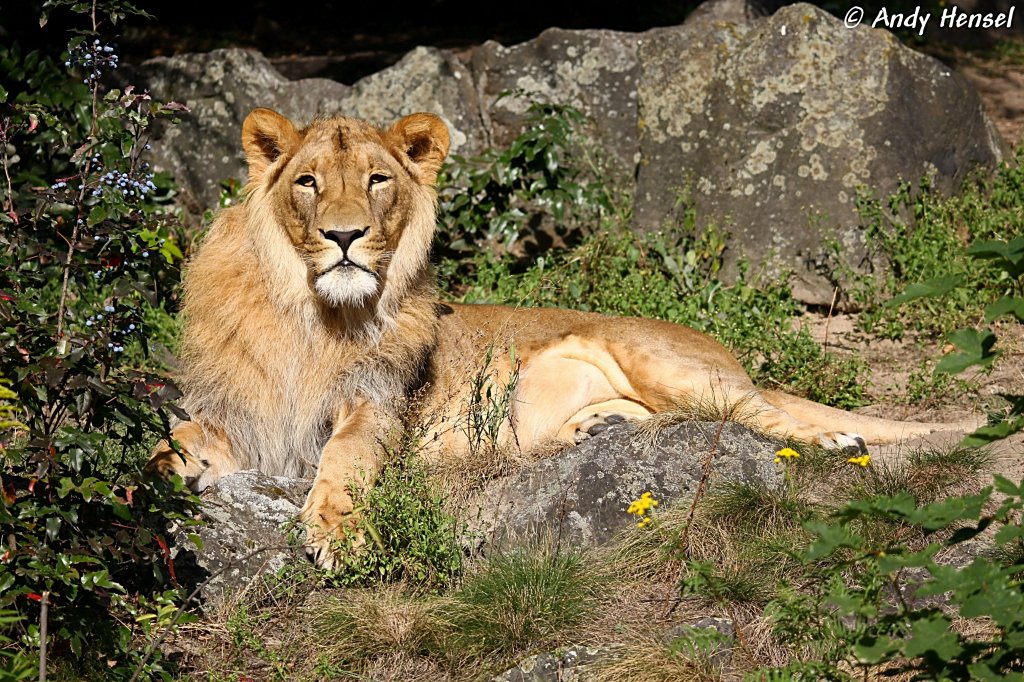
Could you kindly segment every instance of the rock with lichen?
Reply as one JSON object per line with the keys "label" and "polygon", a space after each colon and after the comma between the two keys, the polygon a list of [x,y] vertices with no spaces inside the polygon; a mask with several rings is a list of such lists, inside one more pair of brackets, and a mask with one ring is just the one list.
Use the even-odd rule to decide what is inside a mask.
{"label": "rock with lichen", "polygon": [[533,40],[507,47],[489,41],[465,57],[433,48],[416,48],[396,64],[348,86],[325,79],[287,80],[256,52],[230,50],[149,60],[132,75],[159,98],[181,101],[191,109],[180,125],[164,128],[153,142],[156,166],[177,176],[183,201],[194,215],[217,205],[220,180],[245,176],[239,141],[242,119],[255,106],[272,107],[301,123],[319,115],[345,114],[385,125],[405,114],[425,110],[442,116],[452,132],[452,152],[468,156],[492,145],[507,145],[522,129],[530,100],[576,105],[594,122],[590,131],[611,160],[609,179],[634,195],[633,228],[649,231],[682,221],[675,213],[694,206],[702,223],[713,222],[728,236],[726,279],[734,275],[741,257],[765,266],[766,273],[795,273],[794,295],[805,302],[829,304],[833,295],[834,265],[829,256],[834,243],[846,261],[869,269],[862,223],[855,205],[864,187],[881,196],[928,176],[934,189],[951,193],[978,166],[991,166],[1003,158],[1007,148],[986,116],[977,93],[963,77],[932,58],[907,47],[885,30],[862,27],[847,29],[840,20],[809,4],[788,5],[769,16],[759,16],[770,4],[746,0],[712,0],[682,25],[634,33],[549,29]]}
{"label": "rock with lichen", "polygon": [[198,541],[183,534],[176,538],[171,557],[178,580],[189,586],[201,585],[200,601],[208,605],[217,603],[221,597],[238,593],[258,577],[276,573],[287,565],[305,561],[296,542],[288,537],[311,485],[310,480],[268,476],[248,469],[223,478],[201,493],[203,526],[189,531],[198,535]]}
{"label": "rock with lichen", "polygon": [[584,113],[594,124],[590,131],[599,145],[617,162],[618,170],[631,175],[639,148],[637,133],[637,91],[640,72],[637,35],[609,30],[566,30],[554,28],[546,30],[534,39],[512,46],[504,46],[489,40],[473,52],[471,67],[491,143],[500,147],[508,146],[523,129],[528,106],[533,101],[572,105]]}
{"label": "rock with lichen", "polygon": [[472,545],[484,551],[501,550],[524,543],[557,542],[564,546],[583,547],[599,545],[656,510],[648,509],[646,514],[630,514],[630,504],[647,493],[658,503],[673,503],[692,499],[707,469],[706,486],[729,480],[772,487],[781,486],[782,474],[773,457],[780,444],[736,423],[686,422],[654,430],[628,423],[613,426],[577,446],[544,459],[507,478],[493,481],[477,496],[468,516],[474,519],[469,534]]}
{"label": "rock with lichen", "polygon": [[640,46],[641,75],[638,106],[641,125],[641,160],[637,182],[636,223],[644,229],[660,228],[682,192],[702,217],[715,221],[729,233],[734,255],[795,270],[798,279],[796,294],[804,301],[828,304],[832,296],[827,243],[834,240],[850,262],[860,262],[865,252],[862,226],[855,206],[858,193],[864,186],[885,196],[905,181],[915,185],[926,175],[938,191],[951,192],[975,169],[1002,160],[1005,146],[984,113],[978,95],[964,78],[934,59],[906,47],[887,31],[861,27],[851,30],[826,12],[805,3],[783,7],[771,17],[738,23],[705,21],[648,33]]}
{"label": "rock with lichen", "polygon": [[[564,449],[509,476],[491,481],[456,513],[471,521],[464,531],[464,545],[473,552],[504,550],[524,544],[555,541],[567,547],[587,547],[605,543],[619,531],[658,512],[653,502],[641,514],[629,514],[630,503],[646,495],[659,506],[691,500],[707,470],[706,486],[729,480],[776,487],[782,483],[780,468],[773,463],[773,454],[780,445],[736,423],[688,422],[653,430],[628,423],[614,425],[577,446]],[[222,595],[237,593],[258,576],[271,574],[288,565],[306,565],[298,542],[289,542],[288,529],[299,530],[294,524],[311,484],[309,480],[267,476],[256,471],[244,471],[222,478],[200,495],[205,525],[198,530],[199,543],[180,536],[172,556],[179,579],[192,586],[208,580],[202,591],[203,601],[216,603]]]}
{"label": "rock with lichen", "polygon": [[223,180],[245,181],[245,162],[240,143],[242,121],[256,107],[273,108],[301,125],[318,116],[344,115],[363,118],[380,125],[389,125],[400,116],[421,111],[436,113],[448,123],[452,139],[452,151],[467,154],[481,151],[485,143],[479,125],[479,115],[468,69],[448,52],[423,47],[412,50],[398,63],[351,86],[320,78],[293,81],[283,77],[259,52],[235,48],[155,58],[127,70],[135,81],[142,83],[160,99],[182,102],[189,110],[176,125],[158,127],[153,144],[154,166],[173,174],[181,191],[180,202],[195,216],[218,205]]}

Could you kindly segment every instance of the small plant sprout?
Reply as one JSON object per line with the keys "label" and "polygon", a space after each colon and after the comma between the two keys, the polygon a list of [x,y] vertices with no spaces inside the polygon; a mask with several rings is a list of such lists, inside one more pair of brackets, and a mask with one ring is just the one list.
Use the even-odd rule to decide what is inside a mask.
{"label": "small plant sprout", "polygon": [[651,521],[652,517],[650,515],[654,508],[658,506],[659,502],[654,499],[651,492],[644,492],[639,499],[632,501],[626,511],[630,514],[638,518],[637,528],[642,528],[648,525]]}
{"label": "small plant sprout", "polygon": [[790,447],[785,447],[776,452],[776,456],[774,460],[775,463],[780,463],[784,460],[796,459],[800,458],[800,453]]}

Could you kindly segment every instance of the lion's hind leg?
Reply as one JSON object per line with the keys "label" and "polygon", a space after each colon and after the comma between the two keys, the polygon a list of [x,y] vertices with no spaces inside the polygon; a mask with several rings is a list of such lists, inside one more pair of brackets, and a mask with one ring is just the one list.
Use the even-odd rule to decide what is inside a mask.
{"label": "lion's hind leg", "polygon": [[869,444],[890,444],[940,431],[954,431],[969,432],[984,424],[984,418],[969,419],[959,423],[946,423],[899,421],[852,413],[777,391],[761,391],[763,398],[769,403],[802,423],[808,424],[818,431],[819,443],[827,448],[834,442],[844,448],[851,444],[842,442],[842,435],[858,437]]}
{"label": "lion's hind leg", "polygon": [[627,421],[635,421],[648,418],[651,414],[650,410],[636,402],[626,399],[613,399],[585,407],[572,416],[559,430],[557,438],[563,441],[579,443],[609,428],[609,426]]}

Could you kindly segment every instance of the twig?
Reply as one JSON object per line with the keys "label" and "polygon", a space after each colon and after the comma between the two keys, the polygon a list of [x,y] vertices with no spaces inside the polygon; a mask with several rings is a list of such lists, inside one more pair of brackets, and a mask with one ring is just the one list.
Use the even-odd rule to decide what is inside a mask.
{"label": "twig", "polygon": [[709,478],[714,457],[717,453],[717,448],[726,422],[729,415],[726,411],[720,422],[713,441],[703,463],[702,475],[689,510],[681,541],[684,553],[689,553],[689,537],[697,505],[704,493]]}
{"label": "twig", "polygon": [[40,605],[40,628],[39,632],[40,638],[39,665],[39,682],[46,682],[47,676],[47,657],[48,617],[49,601],[50,591],[44,591],[41,596]]}
{"label": "twig", "polygon": [[233,559],[209,576],[190,593],[176,612],[169,623],[164,626],[159,636],[152,641],[146,649],[129,682],[136,682],[153,652],[165,639],[182,615],[188,606],[211,581],[228,570],[262,552],[274,550],[288,550],[292,548],[288,545],[263,546],[241,557]]}
{"label": "twig", "polygon": [[835,287],[833,296],[826,321],[824,336],[823,352],[827,353],[828,343],[829,329],[838,293],[838,287]]}
{"label": "twig", "polygon": [[[75,247],[77,243],[81,223],[76,219],[73,227],[63,272],[60,298],[58,307],[56,341],[59,355],[64,355],[67,346],[63,343],[64,331],[64,315],[66,308],[69,275]],[[98,132],[98,91],[99,85],[97,80],[92,80],[90,138],[95,139]],[[87,159],[85,166],[81,174],[81,178],[77,205],[82,207],[86,192],[85,181],[92,164],[91,159]],[[96,16],[97,6],[97,0],[93,0],[90,14],[93,34],[97,32],[98,24]]]}
{"label": "twig", "polygon": [[[2,165],[6,182],[7,190],[6,196],[4,200],[3,210],[6,212],[14,212],[13,195],[13,187],[9,171],[9,160],[7,152],[8,134],[10,123],[10,119],[4,119],[0,124],[0,150],[2,150]],[[16,213],[12,218],[17,223]]]}

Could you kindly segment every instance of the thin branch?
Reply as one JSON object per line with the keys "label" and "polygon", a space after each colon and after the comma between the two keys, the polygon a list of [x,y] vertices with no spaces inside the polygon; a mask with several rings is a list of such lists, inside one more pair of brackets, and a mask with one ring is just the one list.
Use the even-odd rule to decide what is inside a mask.
{"label": "thin branch", "polygon": [[824,335],[823,352],[827,354],[828,345],[829,329],[838,293],[839,288],[835,287],[826,322]]}
{"label": "thin branch", "polygon": [[685,553],[689,555],[689,537],[697,505],[704,494],[708,480],[710,476],[713,462],[723,430],[730,413],[726,411],[723,415],[710,448],[703,463],[702,475],[689,510],[686,522],[681,539],[681,544]]}
{"label": "thin branch", "polygon": [[[76,219],[73,227],[67,254],[65,259],[58,313],[56,339],[59,354],[63,355],[64,317],[67,300],[69,275],[74,252],[74,247],[77,243],[81,223]],[[95,140],[98,130],[98,95],[99,83],[97,79],[92,79],[90,137]],[[81,206],[85,197],[85,180],[88,176],[92,163],[89,157],[80,176],[80,185],[77,205]],[[96,18],[97,0],[93,0],[90,14],[93,33],[97,33],[98,23]]]}
{"label": "thin branch", "polygon": [[[5,212],[14,212],[13,193],[13,186],[9,171],[9,158],[6,150],[8,141],[8,131],[10,124],[10,119],[4,119],[0,124],[0,150],[2,150],[2,164],[7,188],[7,192],[3,208]],[[16,216],[12,216],[15,220],[17,222]]]}
{"label": "thin branch", "polygon": [[47,649],[48,627],[49,591],[44,591],[41,596],[40,605],[40,618],[39,633],[40,639],[39,662],[39,682],[46,682],[47,676]]}

